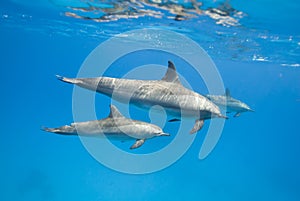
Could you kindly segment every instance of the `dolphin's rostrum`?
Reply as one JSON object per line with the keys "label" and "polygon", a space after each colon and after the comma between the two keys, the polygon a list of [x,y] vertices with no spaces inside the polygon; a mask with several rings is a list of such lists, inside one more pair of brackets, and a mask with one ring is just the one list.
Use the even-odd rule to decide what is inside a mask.
{"label": "dolphin's rostrum", "polygon": [[239,100],[233,98],[230,94],[230,92],[228,88],[227,87],[225,95],[207,95],[208,100],[209,99],[217,105],[222,109],[226,109],[227,113],[234,112],[235,112],[234,117],[239,117],[242,112],[246,112],[249,111],[254,112],[247,104]]}
{"label": "dolphin's rostrum", "polygon": [[71,125],[67,125],[56,128],[46,128],[48,127],[41,128],[45,131],[65,135],[76,135],[96,137],[104,137],[103,135],[110,139],[123,140],[121,141],[136,139],[136,142],[129,149],[134,149],[142,146],[146,139],[148,139],[159,136],[170,136],[170,134],[163,132],[161,128],[153,124],[148,123],[140,121],[129,119],[123,116],[114,105],[110,105],[110,113],[108,117],[103,119],[91,121],[83,122],[72,123]]}
{"label": "dolphin's rostrum", "polygon": [[150,107],[156,105],[160,105],[170,114],[176,117],[180,117],[182,116],[195,118],[196,120],[194,127],[189,133],[195,133],[203,127],[204,120],[215,117],[228,118],[221,114],[219,107],[204,96],[186,88],[181,84],[175,67],[173,63],[169,60],[168,65],[168,69],[164,77],[160,80],[146,80],[122,79],[107,77],[85,78],[69,78],[58,76],[58,79],[64,82],[71,83],[81,87],[101,93],[111,97],[121,102],[125,102],[130,100],[130,102],[140,107]]}

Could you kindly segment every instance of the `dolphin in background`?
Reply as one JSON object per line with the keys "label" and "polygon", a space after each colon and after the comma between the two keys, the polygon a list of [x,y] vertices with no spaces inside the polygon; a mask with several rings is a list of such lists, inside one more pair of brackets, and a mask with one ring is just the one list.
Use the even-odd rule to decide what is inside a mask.
{"label": "dolphin in background", "polygon": [[104,94],[118,101],[123,102],[129,101],[136,106],[144,108],[149,108],[156,105],[160,105],[165,109],[167,113],[180,118],[181,116],[190,117],[195,119],[195,123],[190,133],[195,133],[201,129],[204,124],[204,120],[216,117],[223,118],[228,118],[221,114],[219,107],[204,96],[201,95],[184,87],[180,81],[174,64],[170,61],[168,61],[168,69],[164,77],[160,80],[147,80],[123,79],[107,77],[85,78],[68,78],[60,76],[56,77],[63,82],[74,84],[81,87]]}
{"label": "dolphin in background", "polygon": [[129,140],[136,139],[136,142],[129,149],[134,149],[139,147],[143,145],[146,139],[148,139],[159,136],[170,136],[170,134],[163,132],[161,128],[153,124],[148,123],[140,121],[129,119],[123,116],[114,105],[110,105],[110,113],[108,117],[103,119],[91,121],[83,122],[72,123],[69,125],[62,126],[57,128],[49,128],[45,127],[41,129],[45,131],[63,135],[77,135],[93,137],[103,137],[104,134],[108,139],[117,140]]}
{"label": "dolphin in background", "polygon": [[233,98],[230,94],[230,93],[229,89],[226,89],[225,95],[207,95],[205,96],[217,105],[222,109],[226,109],[227,111],[227,113],[234,112],[235,112],[234,117],[239,117],[242,112],[246,112],[249,111],[254,112],[248,105],[239,100]]}

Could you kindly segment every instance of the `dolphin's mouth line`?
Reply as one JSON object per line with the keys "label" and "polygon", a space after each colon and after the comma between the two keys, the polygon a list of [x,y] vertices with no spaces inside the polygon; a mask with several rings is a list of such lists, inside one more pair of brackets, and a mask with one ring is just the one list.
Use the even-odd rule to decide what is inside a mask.
{"label": "dolphin's mouth line", "polygon": [[218,114],[218,117],[226,119],[228,119],[230,118],[224,115],[220,114],[219,116]]}

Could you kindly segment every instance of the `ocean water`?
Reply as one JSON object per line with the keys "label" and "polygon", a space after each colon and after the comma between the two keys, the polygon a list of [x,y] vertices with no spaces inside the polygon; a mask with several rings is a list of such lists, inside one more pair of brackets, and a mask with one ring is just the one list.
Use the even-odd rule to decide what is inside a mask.
{"label": "ocean water", "polygon": [[[2,110],[1,114],[0,154],[2,161],[0,168],[0,200],[38,200],[84,200],[88,201],[105,200],[239,200],[283,200],[296,201],[300,200],[300,146],[299,123],[300,101],[300,49],[299,4],[297,0],[277,1],[262,0],[257,2],[229,1],[175,1],[121,1],[25,0],[3,0],[0,4],[1,97]],[[56,127],[73,122],[73,112],[72,108],[73,86],[57,81],[55,74],[75,77],[83,62],[96,47],[117,34],[145,28],[156,28],[181,34],[199,44],[208,54],[214,62],[226,87],[230,89],[232,96],[247,103],[255,112],[244,113],[239,117],[226,120],[221,136],[212,152],[203,160],[198,157],[200,147],[204,143],[210,121],[206,122],[204,128],[198,132],[189,149],[173,164],[159,171],[146,174],[127,174],[110,169],[92,157],[79,138],[74,136],[59,136],[39,130],[43,126]],[[205,83],[176,56],[158,52],[145,51],[136,56],[128,56],[118,60],[106,71],[106,75],[120,77],[136,66],[154,63],[165,66],[170,58],[178,62],[177,69],[192,86],[195,91],[204,94],[208,93]],[[169,138],[158,138],[149,140],[137,150],[129,151],[130,142],[112,142],[125,151],[138,154],[155,152],[168,145],[175,135]],[[98,93],[95,97],[95,106],[98,118],[106,118],[111,99]],[[130,111],[131,117],[148,122],[150,118],[145,111],[132,107]],[[166,123],[163,129],[172,134],[176,133],[180,123]],[[128,166],[122,159],[99,146],[98,150],[110,157],[122,161],[119,166]],[[183,42],[165,38],[178,46]],[[191,137],[187,130],[186,137]]]}

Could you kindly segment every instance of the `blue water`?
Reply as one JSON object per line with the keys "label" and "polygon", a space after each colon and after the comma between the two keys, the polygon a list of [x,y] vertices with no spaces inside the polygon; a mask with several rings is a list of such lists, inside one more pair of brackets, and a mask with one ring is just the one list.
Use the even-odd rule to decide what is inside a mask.
{"label": "blue water", "polygon": [[[206,15],[180,21],[176,21],[168,16],[174,16],[164,9],[162,18],[148,16],[107,22],[99,22],[66,16],[64,12],[72,12],[66,5],[75,5],[77,1],[1,1],[0,8],[1,95],[1,127],[0,154],[2,161],[0,168],[0,200],[57,200],[187,200],[250,200],[284,200],[295,201],[300,200],[300,148],[299,123],[300,101],[300,33],[298,8],[299,4],[296,0],[247,2],[231,1],[232,6],[245,14],[235,25],[217,24],[216,20]],[[82,63],[92,50],[104,41],[115,34],[134,29],[156,27],[181,33],[199,43],[215,62],[225,84],[231,91],[233,97],[243,100],[254,109],[256,113],[244,113],[240,117],[227,120],[220,140],[210,155],[202,161],[198,157],[199,149],[204,140],[208,124],[199,132],[191,147],[177,162],[165,169],[150,174],[134,175],[117,172],[102,165],[89,154],[78,137],[60,136],[40,131],[41,126],[59,126],[72,123],[72,86],[57,81],[54,75],[59,74],[75,77]],[[99,118],[105,118],[108,113],[109,97],[97,94],[96,100],[103,112],[97,112]],[[167,143],[167,139],[157,138],[146,142],[140,149],[152,150],[156,143],[160,145]],[[199,93],[207,93],[200,80],[190,79],[191,83]],[[120,61],[119,64],[140,64],[143,57],[137,57],[136,60]],[[165,129],[171,133],[176,131],[178,124],[167,124]],[[124,73],[115,67],[108,74],[118,76]],[[135,116],[145,121],[149,121],[143,110]],[[208,7],[219,5],[220,1],[214,3],[204,1]],[[125,149],[132,144],[126,143],[117,145]],[[156,62],[162,65],[168,62],[160,58]],[[147,5],[149,9],[158,10],[158,8]]]}

